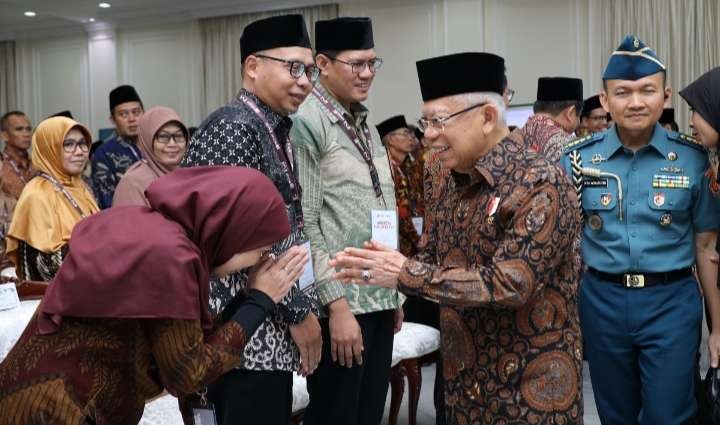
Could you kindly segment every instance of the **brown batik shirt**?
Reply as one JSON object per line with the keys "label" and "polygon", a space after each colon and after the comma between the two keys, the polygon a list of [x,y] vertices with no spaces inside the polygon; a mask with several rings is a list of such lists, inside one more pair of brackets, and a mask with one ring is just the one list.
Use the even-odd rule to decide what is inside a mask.
{"label": "brown batik shirt", "polygon": [[16,200],[18,199],[26,183],[32,178],[34,170],[31,165],[28,155],[20,156],[16,155],[12,150],[6,148],[2,154],[2,191]]}
{"label": "brown batik shirt", "polygon": [[412,154],[408,154],[402,163],[397,163],[391,156],[390,163],[395,187],[395,191],[399,220],[399,248],[401,253],[406,256],[414,256],[417,252],[417,246],[422,231],[418,231],[412,221],[417,218],[424,219],[425,211],[424,205],[423,176],[423,169],[424,161],[420,158],[415,158]]}
{"label": "brown batik shirt", "polygon": [[426,221],[419,254],[405,263],[400,275],[400,289],[409,294],[422,296],[440,302],[441,344],[448,424],[492,424],[496,423],[535,424],[545,423],[582,424],[582,347],[576,300],[580,269],[574,260],[576,247],[573,243],[580,231],[580,220],[575,193],[563,171],[541,156],[527,152],[523,144],[506,138],[478,161],[471,175],[448,172],[432,158],[426,169]]}

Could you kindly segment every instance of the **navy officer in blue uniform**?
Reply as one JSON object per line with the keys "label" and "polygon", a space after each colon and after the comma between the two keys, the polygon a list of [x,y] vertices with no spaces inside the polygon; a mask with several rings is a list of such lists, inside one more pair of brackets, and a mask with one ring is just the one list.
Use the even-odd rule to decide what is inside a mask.
{"label": "navy officer in blue uniform", "polygon": [[[666,68],[654,52],[635,36],[628,36],[611,56],[603,76],[602,105],[611,115],[615,125],[609,129],[568,143],[564,147],[563,165],[578,190],[583,215],[582,258],[588,269],[583,276],[578,302],[586,356],[589,363],[597,408],[603,425],[667,425],[692,424],[696,409],[693,383],[702,312],[701,292],[691,269],[696,264],[704,294],[717,300],[720,294],[716,286],[717,265],[712,261],[720,218],[718,205],[710,190],[706,173],[709,165],[705,149],[690,137],[666,130],[657,123],[664,108]],[[712,336],[710,351],[715,364],[720,350],[717,336]],[[720,311],[710,311],[713,321],[720,319]]]}

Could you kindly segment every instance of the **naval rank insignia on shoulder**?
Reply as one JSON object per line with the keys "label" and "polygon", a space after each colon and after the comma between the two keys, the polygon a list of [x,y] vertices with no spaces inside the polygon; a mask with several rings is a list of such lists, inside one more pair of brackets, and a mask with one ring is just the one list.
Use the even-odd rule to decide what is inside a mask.
{"label": "naval rank insignia on shoulder", "polygon": [[686,145],[690,146],[696,149],[704,151],[706,150],[705,146],[699,141],[693,137],[689,135],[680,132],[668,131],[668,137],[669,139],[680,143]]}
{"label": "naval rank insignia on shoulder", "polygon": [[595,133],[578,138],[570,141],[566,143],[563,147],[563,153],[567,154],[567,153],[571,151],[585,146],[603,139],[605,135],[601,132],[599,133]]}

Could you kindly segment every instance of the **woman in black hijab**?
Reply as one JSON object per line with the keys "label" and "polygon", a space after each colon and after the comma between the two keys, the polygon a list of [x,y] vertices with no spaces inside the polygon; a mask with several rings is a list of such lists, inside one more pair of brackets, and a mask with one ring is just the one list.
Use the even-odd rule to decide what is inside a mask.
{"label": "woman in black hijab", "polygon": [[703,75],[678,93],[686,101],[692,110],[691,123],[693,127],[694,136],[709,149],[718,148],[720,129],[720,67],[716,67]]}

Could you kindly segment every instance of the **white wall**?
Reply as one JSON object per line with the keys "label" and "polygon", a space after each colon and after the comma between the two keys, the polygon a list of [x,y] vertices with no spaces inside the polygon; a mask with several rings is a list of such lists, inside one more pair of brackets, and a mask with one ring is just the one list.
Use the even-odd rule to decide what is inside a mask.
{"label": "white wall", "polygon": [[196,22],[188,22],[158,27],[115,30],[99,30],[84,36],[77,36],[48,40],[30,40],[18,42],[19,108],[27,112],[35,124],[48,116],[61,110],[70,109],[77,120],[89,126],[96,137],[99,128],[113,127],[109,121],[109,91],[121,83],[134,85],[147,108],[156,105],[164,105],[174,108],[189,125],[197,125],[201,121],[199,95],[201,84],[201,66],[200,41]]}
{"label": "white wall", "polygon": [[[590,51],[597,52],[599,41],[589,31],[594,24],[592,18],[600,5],[597,0],[381,0],[351,0],[341,5],[340,14],[346,16],[370,16],[373,20],[376,51],[384,60],[383,68],[377,75],[368,105],[374,121],[378,122],[392,115],[403,113],[410,120],[418,119],[421,101],[415,68],[415,61],[434,56],[466,51],[487,51],[505,57],[509,84],[517,92],[512,104],[532,103],[535,99],[537,79],[542,76],[566,76],[583,78],[585,97],[597,93],[601,84],[599,63],[594,63]],[[448,69],[448,78],[452,78],[452,70]]]}
{"label": "white wall", "polygon": [[[418,119],[421,101],[415,68],[415,61],[433,56],[464,51],[490,51],[505,57],[510,86],[516,90],[515,105],[534,101],[537,78],[541,76],[575,76],[584,79],[585,95],[589,96],[599,90],[601,70],[597,57],[600,42],[594,37],[598,24],[593,21],[602,0],[345,0],[340,7],[340,16],[370,16],[373,20],[376,50],[386,62],[375,81],[368,103],[373,123],[401,112],[410,120]],[[29,113],[35,122],[61,109],[71,109],[76,118],[90,126],[95,133],[98,128],[108,127],[108,91],[117,85],[127,83],[135,86],[147,107],[160,104],[175,108],[189,125],[201,123],[199,98],[202,85],[201,43],[197,22],[187,22],[161,26],[97,30],[85,36],[18,42],[19,87],[20,107]],[[452,70],[448,69],[448,78],[452,78]]]}

